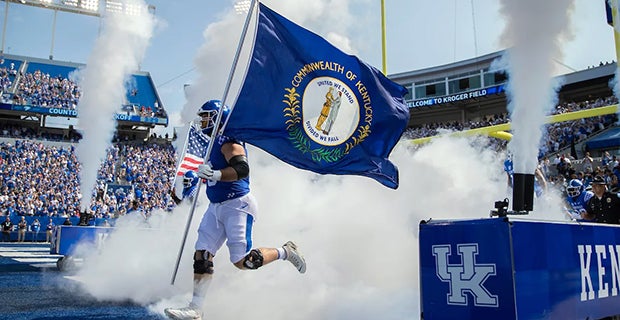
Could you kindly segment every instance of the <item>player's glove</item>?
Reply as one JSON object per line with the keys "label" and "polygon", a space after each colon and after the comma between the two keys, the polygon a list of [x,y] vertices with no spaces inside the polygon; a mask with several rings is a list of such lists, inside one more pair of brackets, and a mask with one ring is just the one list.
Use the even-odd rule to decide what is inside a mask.
{"label": "player's glove", "polygon": [[577,220],[582,219],[582,215],[581,213],[571,212],[570,215],[572,219]]}
{"label": "player's glove", "polygon": [[222,172],[219,170],[213,170],[211,166],[207,164],[202,164],[198,166],[198,169],[197,174],[199,178],[214,181],[218,181],[220,180],[222,176]]}

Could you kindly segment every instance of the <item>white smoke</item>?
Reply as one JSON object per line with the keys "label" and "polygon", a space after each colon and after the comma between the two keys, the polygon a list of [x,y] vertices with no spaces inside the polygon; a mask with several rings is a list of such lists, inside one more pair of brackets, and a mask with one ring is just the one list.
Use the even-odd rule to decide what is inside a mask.
{"label": "white smoke", "polygon": [[558,84],[551,83],[554,72],[554,59],[562,60],[563,55],[562,50],[563,42],[573,38],[569,28],[575,0],[540,1],[534,0],[514,1],[502,0],[500,12],[506,19],[506,25],[501,38],[505,46],[510,48],[508,52],[509,70],[509,83],[507,94],[509,102],[508,107],[512,124],[513,138],[509,145],[514,157],[514,166],[515,172],[532,174],[537,166],[537,159],[545,117],[553,107],[557,99],[556,93],[559,88]]}
{"label": "white smoke", "polygon": [[[404,140],[396,147],[391,158],[400,169],[400,188],[391,190],[368,178],[353,176],[322,176],[294,168],[255,148],[249,150],[252,173],[252,188],[260,207],[253,233],[255,246],[278,247],[288,240],[294,240],[305,255],[309,271],[301,275],[288,262],[277,261],[256,271],[239,271],[229,261],[228,251],[224,246],[215,257],[215,277],[206,298],[205,313],[207,318],[234,319],[251,317],[261,319],[410,319],[419,317],[418,246],[418,224],[423,220],[478,218],[488,217],[495,201],[505,198],[509,192],[500,156],[484,147],[486,138],[444,138],[436,140],[414,152]],[[200,204],[196,210],[174,287],[170,283],[189,209],[186,203],[172,214],[156,213],[146,225],[138,214],[121,218],[101,251],[91,249],[78,276],[82,288],[98,299],[118,301],[130,300],[149,307],[153,313],[162,314],[165,307],[186,305],[191,297],[192,256],[197,226],[207,204],[202,191]],[[563,220],[558,198],[551,191],[546,197],[536,199],[535,210],[530,216],[538,219]],[[238,301],[245,301],[243,309],[238,307]]]}
{"label": "white smoke", "polygon": [[128,79],[128,75],[138,70],[152,34],[155,22],[154,17],[147,11],[145,3],[140,0],[123,0],[124,4],[143,8],[138,14],[132,15],[108,12],[103,19],[102,31],[95,44],[87,63],[87,67],[78,75],[82,93],[77,107],[79,115],[78,126],[83,129],[83,138],[76,148],[77,155],[82,165],[80,174],[81,182],[80,188],[83,195],[81,206],[83,210],[88,206],[92,197],[92,191],[96,183],[97,173],[106,154],[106,148],[110,146],[116,125],[114,114],[119,111],[125,100],[125,83]]}

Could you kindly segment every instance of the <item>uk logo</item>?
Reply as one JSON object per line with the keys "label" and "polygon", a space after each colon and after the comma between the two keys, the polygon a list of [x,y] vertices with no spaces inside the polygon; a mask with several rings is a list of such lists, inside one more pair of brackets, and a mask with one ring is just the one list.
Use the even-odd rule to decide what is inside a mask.
{"label": "uk logo", "polygon": [[491,276],[496,276],[496,265],[491,263],[485,264],[476,262],[476,257],[478,254],[478,243],[471,244],[458,244],[457,247],[458,254],[461,258],[461,264],[449,264],[449,257],[451,254],[451,245],[436,245],[432,246],[432,250],[436,263],[436,276],[443,282],[449,282],[449,292],[447,295],[447,305],[453,305],[466,306],[469,304],[468,297],[473,297],[473,302],[475,306],[486,307],[499,307],[499,301],[498,296],[490,293],[484,285],[485,281]]}

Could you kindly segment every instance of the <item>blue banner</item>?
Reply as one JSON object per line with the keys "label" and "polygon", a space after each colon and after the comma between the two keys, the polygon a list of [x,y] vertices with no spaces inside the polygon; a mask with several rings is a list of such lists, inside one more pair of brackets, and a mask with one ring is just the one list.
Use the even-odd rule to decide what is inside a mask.
{"label": "blue banner", "polygon": [[168,119],[166,118],[148,117],[144,117],[136,115],[129,115],[125,113],[116,113],[115,115],[115,119],[119,121],[128,121],[132,122],[149,123],[167,125],[168,123]]}
{"label": "blue banner", "polygon": [[505,91],[505,85],[502,84],[477,90],[464,92],[459,93],[440,97],[436,97],[420,99],[415,100],[407,102],[408,107],[413,108],[417,107],[430,106],[454,102],[483,97],[490,95],[497,94],[501,93]]}
{"label": "blue banner", "polygon": [[498,218],[464,221],[433,221],[420,225],[420,269],[422,309],[425,319],[596,319],[620,314],[620,228],[616,226],[588,223],[557,223]]}
{"label": "blue banner", "polygon": [[[14,111],[38,113],[52,116],[73,117],[78,117],[77,111],[72,109],[58,108],[51,108],[36,106],[20,105],[4,104],[0,104],[0,109],[10,110]],[[168,124],[168,118],[144,117],[137,115],[132,115],[125,113],[115,113],[115,119],[119,121],[125,121],[143,123],[148,123],[166,125]]]}
{"label": "blue banner", "polygon": [[317,35],[291,22],[260,3],[257,33],[248,73],[224,134],[252,144],[296,167],[322,174],[350,174],[370,177],[391,188],[398,188],[398,170],[387,158],[406,127],[409,117],[408,109],[403,100],[406,89],[383,76],[381,72],[361,61],[357,57],[345,54]]}

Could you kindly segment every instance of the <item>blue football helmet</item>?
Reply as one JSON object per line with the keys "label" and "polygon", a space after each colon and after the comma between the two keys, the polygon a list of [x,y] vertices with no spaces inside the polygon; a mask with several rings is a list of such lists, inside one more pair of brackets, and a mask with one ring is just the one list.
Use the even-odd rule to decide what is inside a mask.
{"label": "blue football helmet", "polygon": [[197,115],[202,118],[200,120],[203,133],[210,135],[215,127],[215,122],[217,118],[217,115],[220,110],[222,111],[221,122],[222,123],[224,122],[230,113],[230,109],[226,106],[222,104],[220,100],[209,100],[202,105],[198,110]]}
{"label": "blue football helmet", "polygon": [[566,187],[566,192],[569,197],[577,197],[583,192],[584,188],[583,184],[580,180],[576,179],[571,179]]}
{"label": "blue football helmet", "polygon": [[189,197],[191,198],[194,197],[198,188],[199,178],[196,172],[190,170],[185,173],[183,177],[183,185],[182,198],[185,199]]}
{"label": "blue football helmet", "polygon": [[184,173],[183,182],[184,189],[187,189],[197,185],[199,177],[195,171],[190,170]]}

